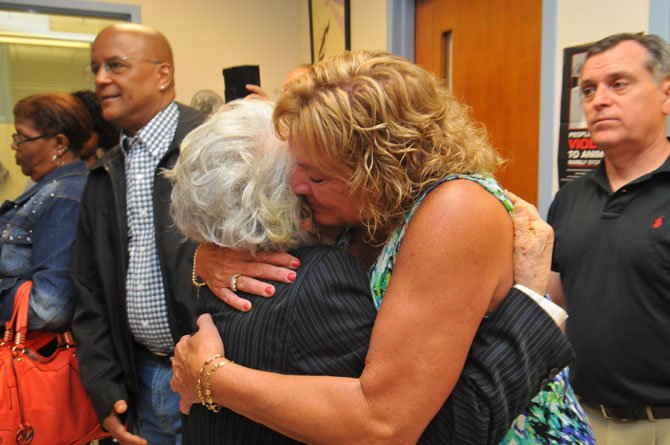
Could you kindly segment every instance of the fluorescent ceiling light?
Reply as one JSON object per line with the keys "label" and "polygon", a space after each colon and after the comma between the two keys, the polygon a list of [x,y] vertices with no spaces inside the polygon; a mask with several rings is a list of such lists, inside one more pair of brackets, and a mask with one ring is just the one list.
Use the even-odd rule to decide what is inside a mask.
{"label": "fluorescent ceiling light", "polygon": [[44,35],[40,35],[21,33],[0,32],[0,43],[11,44],[18,44],[42,46],[64,47],[88,49],[95,36],[83,34],[57,33],[51,33]]}

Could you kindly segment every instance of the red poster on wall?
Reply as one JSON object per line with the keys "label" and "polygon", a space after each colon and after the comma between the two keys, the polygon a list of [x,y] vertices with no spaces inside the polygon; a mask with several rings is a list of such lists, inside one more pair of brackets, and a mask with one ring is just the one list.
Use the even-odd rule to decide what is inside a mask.
{"label": "red poster on wall", "polygon": [[598,149],[592,141],[586,123],[586,119],[582,104],[583,96],[579,84],[587,50],[593,43],[563,49],[564,50],[563,73],[558,155],[558,170],[559,188],[576,178],[585,174],[597,167],[604,155],[602,151]]}

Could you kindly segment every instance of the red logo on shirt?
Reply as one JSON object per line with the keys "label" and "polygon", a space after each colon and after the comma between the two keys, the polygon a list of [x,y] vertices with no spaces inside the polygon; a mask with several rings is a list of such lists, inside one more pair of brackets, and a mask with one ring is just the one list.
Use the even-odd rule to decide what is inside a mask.
{"label": "red logo on shirt", "polygon": [[652,225],[653,228],[656,229],[660,228],[663,224],[664,217],[657,217]]}

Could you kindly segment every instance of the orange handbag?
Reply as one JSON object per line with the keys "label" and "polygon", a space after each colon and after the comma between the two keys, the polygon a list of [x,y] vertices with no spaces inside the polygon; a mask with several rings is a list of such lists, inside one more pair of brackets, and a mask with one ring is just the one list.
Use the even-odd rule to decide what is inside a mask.
{"label": "orange handbag", "polygon": [[[6,324],[6,331],[0,347],[0,444],[35,445],[77,445],[108,436],[101,428],[90,399],[80,381],[76,349],[71,333],[27,332],[28,304],[32,281],[21,284],[16,294],[12,318]],[[37,351],[45,346],[55,351],[46,357]]]}

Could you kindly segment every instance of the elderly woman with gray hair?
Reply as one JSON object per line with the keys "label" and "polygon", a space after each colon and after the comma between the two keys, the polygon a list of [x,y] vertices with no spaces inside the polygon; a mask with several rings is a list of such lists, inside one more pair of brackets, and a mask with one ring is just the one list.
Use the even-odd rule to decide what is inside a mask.
{"label": "elderly woman with gray hair", "polygon": [[[175,183],[172,195],[172,209],[176,225],[191,240],[260,253],[267,251],[289,251],[301,261],[300,275],[294,284],[275,283],[276,293],[273,300],[244,294],[253,301],[254,310],[247,313],[239,312],[217,299],[206,286],[200,290],[199,313],[210,313],[226,345],[227,358],[251,368],[288,374],[358,376],[362,371],[376,312],[371,299],[367,276],[353,256],[334,248],[315,244],[316,238],[308,230],[299,199],[291,191],[289,178],[292,166],[289,152],[274,134],[272,119],[273,105],[266,101],[233,101],[184,138],[179,160],[168,175]],[[225,408],[215,413],[202,404],[195,404],[184,421],[183,440],[185,444],[226,443],[294,443],[294,441]],[[207,384],[207,375],[202,375],[202,388]]]}

